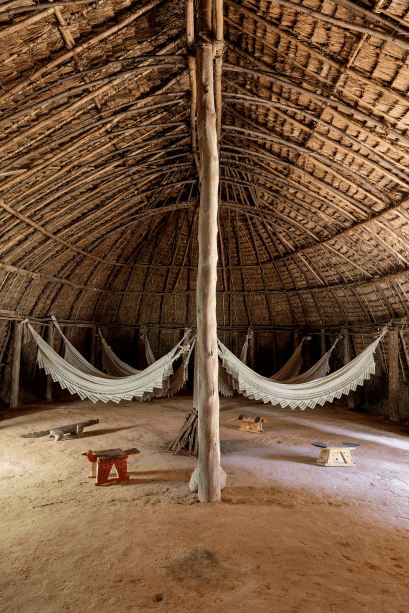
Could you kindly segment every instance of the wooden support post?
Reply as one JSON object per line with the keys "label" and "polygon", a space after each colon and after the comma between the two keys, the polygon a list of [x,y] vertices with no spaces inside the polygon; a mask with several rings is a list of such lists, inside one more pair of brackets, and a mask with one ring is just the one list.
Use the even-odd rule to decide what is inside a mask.
{"label": "wooden support post", "polygon": [[394,422],[399,422],[400,418],[399,409],[399,331],[397,327],[390,329],[388,334],[389,374],[389,394],[390,416],[390,420]]}
{"label": "wooden support post", "polygon": [[325,355],[326,351],[327,351],[326,346],[327,345],[326,340],[325,328],[321,328],[321,338],[320,336],[321,342],[321,357]]}
{"label": "wooden support post", "polygon": [[[52,401],[52,397],[53,383],[52,377],[49,373],[46,377],[45,401]],[[53,324],[50,323],[47,328],[47,337],[46,339],[49,346],[53,349],[54,347],[54,329]]]}
{"label": "wooden support post", "polygon": [[295,351],[297,348],[299,344],[299,332],[297,328],[295,328],[293,334],[293,350]]}
{"label": "wooden support post", "polygon": [[218,361],[216,303],[217,263],[217,227],[219,168],[213,74],[212,13],[212,0],[199,0],[197,8],[197,45],[196,66],[197,88],[197,120],[200,160],[200,204],[199,208],[197,298],[196,306],[197,314],[197,334],[195,362],[197,361],[198,375],[195,380],[198,415],[198,442],[199,446],[198,467],[198,497],[200,502],[210,502],[220,500],[220,456],[219,423]]}
{"label": "wooden support post", "polygon": [[255,370],[255,336],[254,331],[251,331],[251,336],[249,340],[248,357],[248,366],[253,370]]}
{"label": "wooden support post", "polygon": [[[351,339],[349,330],[346,327],[343,332],[343,338],[344,360],[344,365],[347,365],[351,360]],[[347,397],[347,404],[348,408],[353,409],[355,408],[355,400],[354,393],[351,389]]]}
{"label": "wooden support post", "polygon": [[23,325],[20,321],[15,321],[13,331],[13,348],[11,372],[10,408],[17,408],[18,406],[19,383],[20,373],[21,350],[22,342]]}
{"label": "wooden support post", "polygon": [[91,329],[91,333],[90,354],[90,362],[95,368],[96,364],[96,356],[97,336],[97,329],[94,325]]}

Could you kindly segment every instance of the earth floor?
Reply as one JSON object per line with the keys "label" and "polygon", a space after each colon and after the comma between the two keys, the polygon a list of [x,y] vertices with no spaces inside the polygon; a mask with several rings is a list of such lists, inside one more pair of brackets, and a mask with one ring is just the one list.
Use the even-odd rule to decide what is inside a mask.
{"label": "earth floor", "polygon": [[[0,415],[0,512],[2,537],[0,547],[0,612],[5,613],[95,613],[134,613],[156,611],[171,613],[309,613],[334,612],[409,613],[409,431],[380,418],[347,410],[340,402],[302,412],[249,401],[241,396],[221,400],[220,427],[222,465],[228,476],[221,503],[201,504],[187,487],[196,459],[172,454],[165,448],[177,433],[193,400],[187,391],[175,397],[142,403],[124,401],[117,405],[67,399],[57,402],[21,406],[19,410]],[[88,477],[90,465],[83,451],[137,447],[141,453],[128,459],[129,481],[97,487]],[[353,455],[356,467],[326,467],[315,464],[320,450],[310,445],[312,441],[360,443]],[[47,438],[19,438],[21,434],[96,417],[101,422],[85,430],[83,438],[70,438],[57,442]],[[265,433],[252,434],[238,430],[239,421],[224,423],[239,413],[266,417]]]}

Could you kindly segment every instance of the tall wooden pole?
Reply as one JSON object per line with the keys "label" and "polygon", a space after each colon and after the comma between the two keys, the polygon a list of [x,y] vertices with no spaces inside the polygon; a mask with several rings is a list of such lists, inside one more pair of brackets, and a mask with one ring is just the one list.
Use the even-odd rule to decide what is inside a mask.
{"label": "tall wooden pole", "polygon": [[299,344],[299,332],[297,328],[295,328],[293,334],[293,350],[295,351],[297,348]]}
{"label": "tall wooden pole", "polygon": [[251,334],[249,341],[248,356],[248,365],[253,371],[255,368],[255,338],[254,331],[252,331]]}
{"label": "tall wooden pole", "polygon": [[13,331],[13,349],[12,356],[11,377],[10,408],[14,408],[18,407],[19,382],[20,374],[21,349],[22,341],[23,325],[21,322],[15,321]]}
{"label": "tall wooden pole", "polygon": [[96,355],[97,335],[97,329],[95,326],[91,328],[91,333],[90,354],[90,362],[95,368],[96,364]]}
{"label": "tall wooden pole", "polygon": [[[52,401],[52,397],[53,383],[52,377],[49,373],[46,377],[46,381],[45,400],[48,401]],[[53,324],[50,323],[47,328],[47,342],[50,347],[54,349],[54,331]]]}
{"label": "tall wooden pole", "polygon": [[213,51],[212,0],[198,0],[198,7],[196,47],[197,107],[197,121],[200,161],[200,197],[198,242],[199,246],[197,288],[197,330],[196,353],[198,375],[195,382],[198,386],[196,393],[198,416],[198,445],[199,449],[198,464],[198,497],[201,502],[210,502],[220,500],[220,457],[219,424],[218,363],[217,340],[216,295],[217,271],[217,222],[219,173],[213,71]]}
{"label": "tall wooden pole", "polygon": [[389,394],[390,416],[390,420],[398,423],[400,419],[399,406],[399,331],[397,326],[389,331],[388,335],[389,381]]}
{"label": "tall wooden pole", "polygon": [[320,336],[321,342],[321,357],[325,355],[326,351],[326,339],[325,328],[321,328],[321,338]]}
{"label": "tall wooden pole", "polygon": [[[349,330],[346,327],[343,332],[343,338],[344,360],[344,365],[347,365],[351,360],[351,339]],[[354,392],[350,391],[347,397],[347,404],[348,408],[353,409],[355,408],[355,401]]]}

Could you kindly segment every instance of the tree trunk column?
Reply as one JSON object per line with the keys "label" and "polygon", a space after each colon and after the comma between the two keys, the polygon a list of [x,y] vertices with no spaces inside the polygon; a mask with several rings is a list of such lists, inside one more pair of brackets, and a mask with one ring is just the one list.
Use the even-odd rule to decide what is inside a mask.
{"label": "tree trunk column", "polygon": [[195,382],[197,388],[195,396],[198,412],[198,445],[199,449],[198,464],[198,497],[201,502],[210,502],[220,500],[220,462],[218,366],[216,302],[217,264],[217,222],[219,171],[213,74],[213,45],[207,41],[212,40],[212,0],[198,0],[196,73],[197,79],[197,120],[200,160],[200,196],[198,242],[199,247],[197,287],[197,338],[196,345],[197,375]]}
{"label": "tree trunk column", "polygon": [[11,378],[10,403],[10,408],[17,408],[18,406],[19,383],[20,373],[21,352],[22,340],[23,326],[22,322],[14,321],[13,338],[13,351],[12,355]]}
{"label": "tree trunk column", "polygon": [[388,332],[389,374],[389,394],[390,416],[390,420],[394,422],[399,422],[400,418],[399,409],[399,333],[398,328],[394,328]]}
{"label": "tree trunk column", "polygon": [[[344,360],[344,365],[347,365],[351,360],[351,339],[349,330],[345,329],[343,332],[343,338]],[[347,397],[347,404],[348,408],[353,409],[355,408],[355,400],[354,393],[351,389]]]}
{"label": "tree trunk column", "polygon": [[[46,377],[46,381],[45,400],[48,401],[52,401],[52,397],[53,383],[52,377],[49,373]],[[54,350],[54,331],[53,324],[50,323],[47,328],[47,342],[50,347]]]}

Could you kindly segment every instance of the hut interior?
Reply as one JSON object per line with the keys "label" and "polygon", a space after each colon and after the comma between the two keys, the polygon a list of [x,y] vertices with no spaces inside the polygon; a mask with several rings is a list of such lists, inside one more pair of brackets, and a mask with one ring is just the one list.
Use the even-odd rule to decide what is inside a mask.
{"label": "hut interior", "polygon": [[[80,613],[213,612],[295,613],[362,612],[408,613],[409,491],[409,5],[401,0],[0,0],[0,511],[2,519],[0,601],[1,613]],[[263,382],[279,372],[302,342],[302,376],[331,348],[330,372],[346,372],[373,348],[370,379],[356,375],[346,392],[302,408],[257,400],[238,378],[227,397],[219,395],[232,373],[219,380],[217,351],[247,352],[247,375]],[[96,397],[81,393],[81,383],[64,385],[37,357],[43,342],[57,361],[69,345],[93,381]],[[153,385],[143,388],[145,403],[132,392],[99,396],[97,391],[158,373],[176,346],[173,367],[187,379],[152,398]],[[94,488],[85,452],[139,450],[119,457],[130,478]],[[353,444],[353,465],[322,467],[314,441],[337,447]],[[193,407],[199,412],[181,455],[168,450]],[[92,420],[81,436],[47,437],[50,428]],[[106,346],[122,374],[106,374]],[[189,479],[198,466],[198,494],[189,490]],[[296,381],[292,394],[315,384]],[[99,457],[98,472],[110,462]],[[44,437],[19,437],[36,431]]]}

